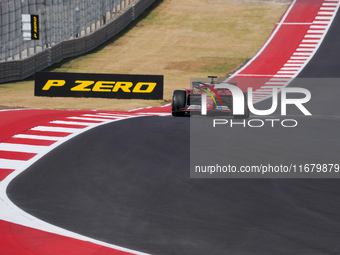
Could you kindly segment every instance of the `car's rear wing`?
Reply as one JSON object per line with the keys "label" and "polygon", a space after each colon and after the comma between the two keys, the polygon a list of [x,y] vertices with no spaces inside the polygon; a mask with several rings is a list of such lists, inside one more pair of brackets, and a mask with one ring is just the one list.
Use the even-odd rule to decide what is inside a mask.
{"label": "car's rear wing", "polygon": [[202,94],[205,90],[205,92],[209,91],[210,92],[219,93],[219,91],[222,91],[222,94],[225,94],[229,90],[225,88],[225,85],[230,85],[237,86],[237,83],[228,83],[224,82],[220,83],[213,83],[205,81],[208,79],[201,79],[204,81],[198,81],[196,80],[191,82],[191,86],[189,92],[192,94]]}

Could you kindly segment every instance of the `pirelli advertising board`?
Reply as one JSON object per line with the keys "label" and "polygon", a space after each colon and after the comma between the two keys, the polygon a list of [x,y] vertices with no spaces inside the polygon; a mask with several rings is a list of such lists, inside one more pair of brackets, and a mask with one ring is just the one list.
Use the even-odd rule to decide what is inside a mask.
{"label": "pirelli advertising board", "polygon": [[163,99],[163,85],[164,77],[161,75],[134,75],[112,74],[65,73],[47,72],[37,72],[35,75],[35,96],[60,97],[84,97],[107,98],[130,99]]}

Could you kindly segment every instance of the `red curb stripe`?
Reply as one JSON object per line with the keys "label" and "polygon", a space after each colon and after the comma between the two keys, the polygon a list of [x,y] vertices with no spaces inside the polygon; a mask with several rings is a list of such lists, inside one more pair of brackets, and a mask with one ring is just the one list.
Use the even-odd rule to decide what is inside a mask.
{"label": "red curb stripe", "polygon": [[25,160],[25,161],[30,159],[36,155],[38,154],[34,153],[18,152],[8,151],[4,151],[0,150],[0,158],[4,159],[17,160]]}
{"label": "red curb stripe", "polygon": [[46,123],[48,124],[44,124],[44,126],[53,127],[59,127],[68,128],[72,128],[81,129],[86,128],[89,126],[83,125],[70,124],[66,124],[50,123]]}
{"label": "red curb stripe", "polygon": [[0,168],[0,181],[3,181],[8,175],[14,171],[14,169],[6,169]]}
{"label": "red curb stripe", "polygon": [[28,130],[26,131],[21,133],[21,134],[34,135],[43,136],[60,137],[65,137],[71,134],[72,133],[62,132],[46,131],[32,130]]}
{"label": "red curb stripe", "polygon": [[11,138],[7,140],[6,139],[6,143],[21,144],[32,145],[45,146],[49,146],[56,142],[57,141],[43,140],[34,139],[24,138]]}

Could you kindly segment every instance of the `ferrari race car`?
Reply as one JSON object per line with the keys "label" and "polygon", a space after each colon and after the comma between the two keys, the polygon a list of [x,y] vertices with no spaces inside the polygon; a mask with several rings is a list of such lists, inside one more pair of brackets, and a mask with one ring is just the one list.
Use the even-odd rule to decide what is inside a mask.
{"label": "ferrari race car", "polygon": [[[224,88],[223,84],[227,84],[227,83],[218,83],[214,84],[214,78],[218,78],[215,76],[208,76],[208,78],[211,78],[211,82],[192,82],[190,89],[180,90],[175,90],[173,93],[172,104],[171,102],[173,116],[184,116],[199,115],[203,112],[201,111],[203,94],[206,94],[206,111],[207,115],[227,115],[232,116],[235,118],[244,119],[249,117],[249,111],[248,106],[246,101],[247,93],[244,93],[245,103],[244,107],[245,107],[244,115],[233,115],[233,98],[230,90],[225,88]],[[228,83],[230,85],[238,86],[236,83]]]}

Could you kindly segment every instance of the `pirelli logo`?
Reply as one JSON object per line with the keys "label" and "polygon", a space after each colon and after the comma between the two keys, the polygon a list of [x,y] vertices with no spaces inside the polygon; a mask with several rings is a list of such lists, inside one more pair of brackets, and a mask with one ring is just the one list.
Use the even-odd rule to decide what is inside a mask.
{"label": "pirelli logo", "polygon": [[37,15],[31,15],[31,39],[34,40],[39,40],[39,16]]}
{"label": "pirelli logo", "polygon": [[112,74],[94,74],[72,73],[39,72],[38,72],[35,74],[35,96],[64,97],[93,97],[110,98],[133,99],[163,99],[164,78],[160,75],[134,75]]}

